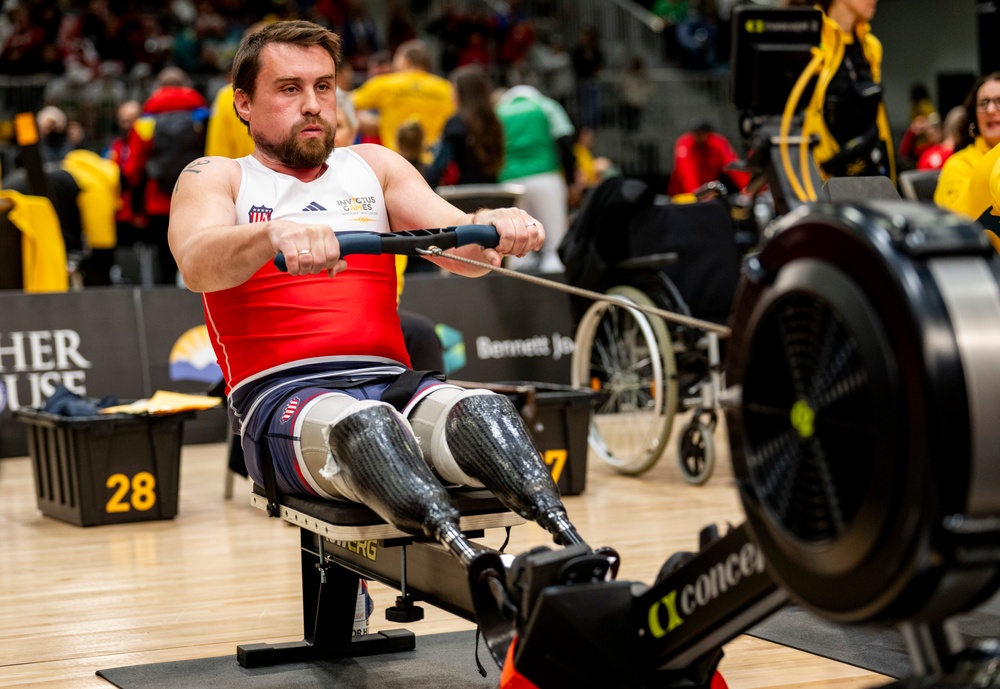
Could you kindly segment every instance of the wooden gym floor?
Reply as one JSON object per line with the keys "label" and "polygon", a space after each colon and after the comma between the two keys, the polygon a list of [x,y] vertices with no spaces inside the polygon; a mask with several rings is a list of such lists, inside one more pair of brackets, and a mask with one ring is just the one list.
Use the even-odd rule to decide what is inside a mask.
{"label": "wooden gym floor", "polygon": [[[224,444],[188,445],[182,450],[179,513],[174,520],[81,528],[42,515],[36,505],[29,458],[0,460],[0,687],[107,688],[113,686],[94,674],[98,669],[235,654],[238,643],[295,641],[302,639],[297,529],[248,506],[249,483],[238,479],[233,501],[222,499],[226,461]],[[721,456],[710,482],[698,488],[684,484],[674,464],[674,444],[650,472],[639,479],[617,475],[591,456],[585,493],[565,499],[571,517],[591,545],[613,545],[624,558],[618,578],[651,583],[665,560],[675,551],[696,549],[699,529],[710,523],[739,524],[743,518],[729,465],[724,427],[721,423],[715,439]],[[721,670],[732,689],[846,688],[880,686],[890,680],[859,669],[742,635],[726,646]],[[396,592],[374,583],[371,589],[377,607],[371,621],[372,631],[404,626],[421,635],[474,628],[472,624],[426,605],[424,621],[401,626],[384,621],[384,608],[393,603]],[[508,552],[516,553],[552,542],[540,528],[530,524],[514,528]],[[499,548],[503,532],[479,540]],[[678,418],[674,428],[683,427],[684,416]],[[476,672],[470,652],[470,673]]]}

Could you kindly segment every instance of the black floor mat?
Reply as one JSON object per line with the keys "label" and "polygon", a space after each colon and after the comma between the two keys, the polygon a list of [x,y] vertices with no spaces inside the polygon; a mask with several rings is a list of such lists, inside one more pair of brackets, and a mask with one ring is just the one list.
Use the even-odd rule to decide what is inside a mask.
{"label": "black floor mat", "polygon": [[122,689],[178,689],[182,688],[243,689],[314,689],[335,687],[347,689],[454,689],[496,688],[500,674],[484,644],[480,644],[479,657],[488,674],[485,679],[479,674],[476,663],[475,631],[417,636],[416,650],[362,657],[295,663],[273,667],[248,669],[238,666],[235,646],[231,655],[212,658],[122,667],[98,671],[97,674]]}
{"label": "black floor mat", "polygon": [[[895,678],[911,676],[911,666],[901,634],[895,628],[850,626],[838,625],[827,621],[797,606],[789,606],[770,617],[747,632],[749,635],[852,665]],[[975,640],[1000,637],[1000,595],[995,597],[974,611],[954,618],[967,644]]]}

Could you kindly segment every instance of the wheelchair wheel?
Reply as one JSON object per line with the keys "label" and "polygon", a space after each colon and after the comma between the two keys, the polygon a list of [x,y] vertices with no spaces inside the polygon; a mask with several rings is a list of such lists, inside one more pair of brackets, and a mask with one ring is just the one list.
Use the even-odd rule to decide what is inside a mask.
{"label": "wheelchair wheel", "polygon": [[717,421],[714,411],[701,409],[695,411],[691,420],[678,441],[678,463],[685,481],[693,485],[702,485],[708,480],[714,469],[715,460],[714,433]]}
{"label": "wheelchair wheel", "polygon": [[[572,385],[590,389],[602,394],[591,418],[588,440],[589,445],[602,460],[621,473],[637,476],[650,469],[659,459],[668,443],[678,402],[676,367],[672,342],[664,321],[638,311],[607,302],[596,302],[588,309],[577,328],[572,365]],[[643,306],[654,306],[652,300],[642,291],[630,286],[617,286],[607,293]]]}

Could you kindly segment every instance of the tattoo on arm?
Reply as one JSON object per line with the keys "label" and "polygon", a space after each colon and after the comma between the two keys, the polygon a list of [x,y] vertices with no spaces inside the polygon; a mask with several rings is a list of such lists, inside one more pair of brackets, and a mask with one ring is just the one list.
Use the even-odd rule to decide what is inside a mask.
{"label": "tattoo on arm", "polygon": [[[200,170],[194,169],[198,167],[207,165],[211,163],[211,159],[203,158],[194,161],[181,171],[184,172],[200,173]],[[180,178],[178,178],[173,191],[176,192],[179,184]]]}
{"label": "tattoo on arm", "polygon": [[205,158],[194,161],[187,166],[182,172],[187,172],[200,173],[200,170],[194,169],[197,167],[204,166],[210,164],[212,160]]}

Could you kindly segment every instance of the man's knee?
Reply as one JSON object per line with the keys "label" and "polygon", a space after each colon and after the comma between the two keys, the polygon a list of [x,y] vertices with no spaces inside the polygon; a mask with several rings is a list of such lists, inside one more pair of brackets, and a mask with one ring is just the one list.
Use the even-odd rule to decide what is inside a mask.
{"label": "man's knee", "polygon": [[[406,425],[406,420],[388,404],[374,400],[358,400],[342,393],[331,393],[316,400],[307,411],[300,435],[301,452],[310,474],[332,497],[344,497],[358,502],[362,501],[344,474],[342,462],[352,460],[351,455],[381,452],[384,445],[379,438],[356,432],[371,425],[373,417],[398,417],[398,423]],[[346,437],[352,435],[358,436],[347,442]]]}
{"label": "man's knee", "polygon": [[[428,461],[443,480],[455,484],[482,487],[483,483],[463,470],[452,449],[456,435],[481,435],[472,427],[479,428],[480,418],[486,411],[493,421],[505,426],[523,424],[513,404],[504,396],[485,390],[467,390],[457,387],[447,386],[433,391],[419,403],[409,415],[409,421],[423,448]],[[463,434],[463,428],[468,428],[471,432]],[[465,440],[474,442],[473,437]]]}
{"label": "man's knee", "polygon": [[[321,471],[322,476],[347,496],[368,506],[388,522],[413,533],[420,533],[450,544],[458,538],[458,512],[450,503],[447,492],[426,464],[417,440],[406,419],[390,405],[381,401],[365,400],[341,405],[326,424],[330,451],[326,465]],[[468,555],[467,548],[455,546],[459,554]]]}

